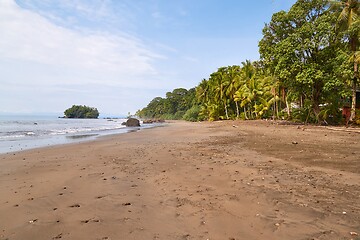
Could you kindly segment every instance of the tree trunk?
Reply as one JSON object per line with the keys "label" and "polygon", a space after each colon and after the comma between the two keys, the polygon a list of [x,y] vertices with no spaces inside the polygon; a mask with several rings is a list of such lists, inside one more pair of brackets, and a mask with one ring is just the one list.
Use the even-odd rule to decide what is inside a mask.
{"label": "tree trunk", "polygon": [[273,114],[272,118],[275,119],[276,103],[276,101],[272,107]]}
{"label": "tree trunk", "polygon": [[274,99],[273,112],[273,119],[277,119],[278,118],[278,114],[276,113],[278,113],[277,108],[276,91],[274,89],[274,93],[273,95]]}
{"label": "tree trunk", "polygon": [[244,111],[245,119],[248,120],[246,107],[244,105]]}
{"label": "tree trunk", "polygon": [[351,110],[351,114],[349,120],[351,122],[355,120],[356,114],[356,98],[357,80],[357,76],[358,66],[356,61],[354,59],[354,77],[352,83],[352,99]]}
{"label": "tree trunk", "polygon": [[320,98],[322,91],[323,84],[324,83],[316,81],[313,87],[312,100],[312,104],[313,104],[312,108],[316,118],[316,121],[319,122],[321,120],[325,120],[323,119],[319,119],[320,107]]}
{"label": "tree trunk", "polygon": [[235,101],[237,114],[237,119],[239,119],[239,110],[238,103],[239,102]]}
{"label": "tree trunk", "polygon": [[276,119],[279,119],[279,109],[281,105],[280,97],[279,95],[277,100],[275,97],[276,109]]}
{"label": "tree trunk", "polygon": [[286,105],[288,117],[289,119],[291,115],[289,114],[291,114],[290,109],[290,105],[286,96],[286,100],[285,103],[286,101]]}
{"label": "tree trunk", "polygon": [[226,100],[224,104],[227,121],[229,119],[227,107],[226,102]]}
{"label": "tree trunk", "polygon": [[319,103],[320,102],[316,101],[312,104],[314,104],[313,107],[313,111],[315,115],[317,123],[318,122],[321,120],[325,120],[323,119],[319,119],[319,115],[320,111]]}
{"label": "tree trunk", "polygon": [[286,102],[286,100],[287,96],[286,91],[284,87],[281,87],[280,90],[280,94],[282,98],[282,102]]}
{"label": "tree trunk", "polygon": [[256,120],[258,118],[258,114],[256,108],[257,110],[257,104],[255,102],[254,108],[255,110],[254,111]]}

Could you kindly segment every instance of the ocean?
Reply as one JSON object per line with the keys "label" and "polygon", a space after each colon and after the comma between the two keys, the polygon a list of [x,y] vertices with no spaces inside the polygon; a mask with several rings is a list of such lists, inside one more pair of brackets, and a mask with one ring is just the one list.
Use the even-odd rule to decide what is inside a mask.
{"label": "ocean", "polygon": [[100,136],[115,134],[127,133],[127,132],[155,126],[151,124],[143,124],[138,128],[131,128],[121,125],[127,119],[74,119],[58,118],[54,116],[0,116],[0,153],[6,153],[42,147],[54,145],[71,143],[92,140]]}

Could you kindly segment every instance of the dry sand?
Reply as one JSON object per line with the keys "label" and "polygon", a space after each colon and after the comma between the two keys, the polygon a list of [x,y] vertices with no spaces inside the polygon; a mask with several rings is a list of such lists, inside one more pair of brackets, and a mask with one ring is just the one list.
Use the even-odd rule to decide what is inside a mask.
{"label": "dry sand", "polygon": [[0,155],[0,239],[103,239],[271,239],[360,239],[360,209],[360,133],[339,128],[333,128],[286,125],[262,121],[225,121],[227,122],[199,123],[173,122],[167,126],[104,138],[91,142],[59,146]]}

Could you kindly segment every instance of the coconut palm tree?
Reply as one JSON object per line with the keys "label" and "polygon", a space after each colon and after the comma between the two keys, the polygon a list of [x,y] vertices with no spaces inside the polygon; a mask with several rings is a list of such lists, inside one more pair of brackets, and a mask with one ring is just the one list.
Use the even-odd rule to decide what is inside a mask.
{"label": "coconut palm tree", "polygon": [[270,95],[267,98],[267,102],[269,107],[272,106],[273,108],[273,117],[274,119],[279,117],[279,104],[280,100],[279,89],[279,83],[278,79],[273,76],[267,76],[263,78],[264,84],[265,84],[267,88],[266,92]]}
{"label": "coconut palm tree", "polygon": [[205,103],[209,101],[209,84],[207,80],[205,79],[204,78],[196,88],[196,96],[200,103]]}
{"label": "coconut palm tree", "polygon": [[227,76],[225,67],[223,67],[218,69],[218,71],[212,74],[211,75],[212,81],[210,82],[214,83],[212,85],[214,91],[215,103],[219,105],[223,104],[224,108],[225,114],[226,119],[229,119],[228,110],[228,99],[226,93],[229,83],[230,82]]}
{"label": "coconut palm tree", "polygon": [[[250,60],[246,60],[245,62],[242,62],[242,66],[240,76],[241,86],[235,94],[235,99],[236,101],[240,101],[240,106],[244,108],[245,119],[252,118],[253,113],[252,110],[252,105],[254,98],[254,96],[252,92],[252,85],[253,81],[250,79],[253,79],[255,74],[255,69],[253,65]],[[249,116],[248,118],[247,112],[249,109]]]}
{"label": "coconut palm tree", "polygon": [[230,101],[234,101],[236,106],[236,110],[237,118],[239,118],[240,113],[238,103],[238,101],[235,101],[236,96],[235,95],[236,91],[238,90],[241,83],[240,78],[240,73],[241,69],[240,66],[238,66],[234,65],[227,68],[228,72],[227,72],[229,80],[229,84],[227,89],[226,94],[230,100]]}

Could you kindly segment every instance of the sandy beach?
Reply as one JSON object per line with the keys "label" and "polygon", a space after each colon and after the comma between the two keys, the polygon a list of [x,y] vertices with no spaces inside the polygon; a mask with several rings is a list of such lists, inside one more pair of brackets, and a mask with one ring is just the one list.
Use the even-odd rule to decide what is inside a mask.
{"label": "sandy beach", "polygon": [[231,121],[192,123],[179,121],[170,123],[166,126],[102,138],[95,141],[50,147],[0,155],[0,240],[47,239],[92,239],[96,240],[123,239],[208,239],[212,240],[267,239],[360,239],[360,132],[351,128],[292,125],[285,125],[269,121]]}

